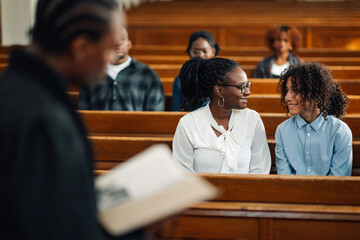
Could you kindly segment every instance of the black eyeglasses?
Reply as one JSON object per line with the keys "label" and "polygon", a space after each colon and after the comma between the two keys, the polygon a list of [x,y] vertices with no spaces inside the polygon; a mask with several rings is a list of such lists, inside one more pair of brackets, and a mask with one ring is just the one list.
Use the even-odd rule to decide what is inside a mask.
{"label": "black eyeglasses", "polygon": [[218,84],[216,85],[223,86],[229,86],[238,88],[240,90],[241,94],[243,94],[247,91],[245,90],[250,90],[251,86],[251,83],[253,82],[249,81],[246,83],[244,83],[239,85],[223,84]]}

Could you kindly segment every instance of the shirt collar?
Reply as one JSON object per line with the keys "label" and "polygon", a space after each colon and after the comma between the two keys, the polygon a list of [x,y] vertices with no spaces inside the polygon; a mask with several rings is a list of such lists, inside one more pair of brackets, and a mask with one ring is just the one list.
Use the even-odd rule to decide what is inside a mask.
{"label": "shirt collar", "polygon": [[302,118],[300,114],[299,114],[295,116],[295,120],[298,128],[300,128],[308,124],[309,124],[311,128],[315,131],[318,131],[321,126],[324,122],[325,120],[321,113],[313,122],[309,123],[308,123]]}
{"label": "shirt collar", "polygon": [[106,71],[108,76],[110,76],[114,81],[117,77],[117,76],[119,73],[120,72],[129,66],[130,66],[132,59],[132,58],[130,55],[127,60],[123,63],[117,65],[113,65],[109,63],[107,63],[107,69]]}

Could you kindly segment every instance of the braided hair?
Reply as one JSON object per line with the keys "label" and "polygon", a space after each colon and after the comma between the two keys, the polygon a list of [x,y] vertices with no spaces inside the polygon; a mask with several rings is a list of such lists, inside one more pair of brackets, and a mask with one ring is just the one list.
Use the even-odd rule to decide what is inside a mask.
{"label": "braided hair", "polygon": [[285,97],[288,90],[286,86],[288,80],[290,79],[292,86],[294,92],[300,94],[302,99],[302,105],[305,106],[306,101],[314,101],[317,108],[319,108],[325,120],[327,115],[333,115],[339,118],[345,115],[348,103],[348,99],[345,93],[340,89],[338,84],[334,82],[332,77],[328,70],[322,64],[311,62],[305,62],[297,65],[290,66],[286,72],[281,75],[278,88],[281,94],[281,102],[285,109],[289,112],[285,102]]}
{"label": "braided hair", "polygon": [[231,72],[233,70],[237,67],[239,67],[238,63],[232,60],[224,58],[218,58],[204,59],[197,57],[189,60],[183,65],[180,71],[181,88],[184,98],[181,106],[182,110],[187,111],[192,111],[196,109],[202,105],[208,99],[212,97],[213,93],[213,87],[217,84],[221,84],[225,83],[228,79],[227,73]]}
{"label": "braided hair", "polygon": [[113,0],[38,0],[37,9],[34,28],[29,32],[32,36],[33,42],[37,43],[42,49],[50,53],[60,53],[67,49],[73,40],[80,35],[83,35],[93,41],[97,41],[109,31],[109,24],[111,16],[110,12],[118,8],[117,3]]}

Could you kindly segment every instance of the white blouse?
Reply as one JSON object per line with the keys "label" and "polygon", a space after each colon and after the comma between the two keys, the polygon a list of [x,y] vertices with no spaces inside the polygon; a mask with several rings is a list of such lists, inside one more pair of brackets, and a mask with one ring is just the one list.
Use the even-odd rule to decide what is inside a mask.
{"label": "white blouse", "polygon": [[[271,166],[271,159],[264,126],[259,114],[255,111],[250,109],[234,110],[232,111],[227,132],[224,127],[217,124],[210,111],[209,104],[206,106],[189,113],[180,119],[173,140],[173,159],[177,161],[189,171],[203,173],[243,173],[268,174]],[[217,138],[213,128],[222,134]]]}

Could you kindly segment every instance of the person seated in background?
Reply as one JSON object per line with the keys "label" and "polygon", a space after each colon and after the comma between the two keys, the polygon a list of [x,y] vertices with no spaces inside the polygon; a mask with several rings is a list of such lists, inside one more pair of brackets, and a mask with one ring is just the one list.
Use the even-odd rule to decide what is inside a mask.
{"label": "person seated in background", "polygon": [[[246,108],[250,91],[251,83],[242,69],[237,62],[224,58],[213,58],[209,59],[193,58],[185,63],[181,69],[180,76],[184,98],[184,111],[192,111],[180,119],[173,140],[173,159],[178,162],[187,170],[191,172],[208,173],[245,173],[268,174],[271,166],[271,159],[264,126],[259,114],[253,110]],[[200,108],[207,101],[206,105]]]}
{"label": "person seated in background", "polygon": [[116,58],[107,64],[107,76],[105,80],[98,84],[89,88],[81,88],[79,94],[79,110],[107,110],[130,111],[163,111],[165,107],[165,99],[163,87],[159,77],[150,67],[138,61],[133,57],[129,56],[129,50],[132,46],[128,33],[127,27],[122,26],[120,30],[120,34],[117,38],[117,43],[114,50],[114,54],[116,54]]}
{"label": "person seated in background", "polygon": [[322,66],[316,63],[306,62],[298,65],[292,66],[281,76],[279,84],[279,89],[281,93],[281,101],[285,106],[288,112],[292,117],[279,125],[276,131],[276,148],[275,146],[277,174],[311,175],[324,175],[347,176],[351,175],[352,165],[352,133],[348,125],[339,119],[339,118],[345,115],[348,102],[347,96],[342,92],[337,83],[333,81],[331,74]]}
{"label": "person seated in background", "polygon": [[301,62],[300,58],[291,52],[299,48],[301,44],[302,38],[300,33],[296,28],[291,26],[281,25],[282,26],[270,28],[267,32],[265,38],[266,43],[268,47],[274,54],[263,59],[257,66],[254,73],[254,78],[279,78],[281,73],[290,66]]}
{"label": "person seated in background", "polygon": [[[218,55],[220,48],[210,33],[206,31],[197,31],[192,34],[189,38],[188,46],[186,51],[190,58],[198,57],[206,59],[212,58]],[[181,90],[181,84],[179,76],[177,76],[174,81],[173,86],[172,102],[172,106],[171,111],[181,111],[181,104],[183,100],[183,96]]]}

